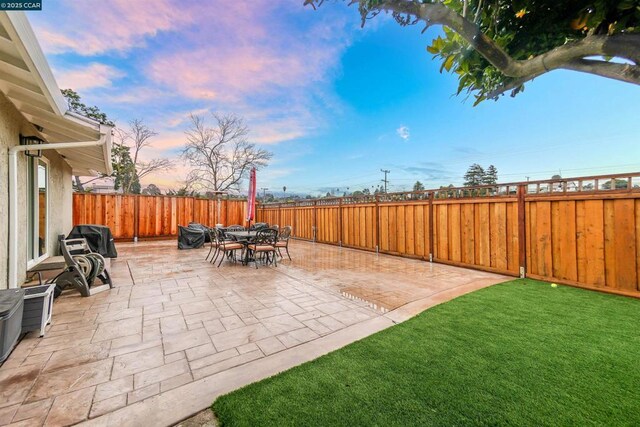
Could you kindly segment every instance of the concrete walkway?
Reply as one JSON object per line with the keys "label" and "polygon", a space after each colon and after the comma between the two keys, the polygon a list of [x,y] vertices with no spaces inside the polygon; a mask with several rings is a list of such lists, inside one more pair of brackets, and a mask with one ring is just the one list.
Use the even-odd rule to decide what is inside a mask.
{"label": "concrete walkway", "polygon": [[85,299],[72,291],[55,302],[53,322],[44,339],[28,335],[0,369],[0,425],[65,425],[83,422],[90,425],[171,425],[208,407],[217,396],[315,358],[407,319],[427,308],[465,293],[510,279],[500,275],[325,245],[297,242],[291,244],[292,261],[282,260],[277,267],[254,267],[224,262],[219,269],[204,261],[207,250],[178,251],[174,241],[118,244],[119,256],[111,268],[117,288]]}

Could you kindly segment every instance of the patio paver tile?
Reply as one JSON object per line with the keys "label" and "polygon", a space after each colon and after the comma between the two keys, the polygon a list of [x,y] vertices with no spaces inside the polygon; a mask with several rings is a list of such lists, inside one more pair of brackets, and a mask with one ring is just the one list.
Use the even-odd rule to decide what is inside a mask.
{"label": "patio paver tile", "polygon": [[164,354],[168,355],[175,352],[184,350],[206,344],[211,342],[209,335],[205,329],[198,329],[193,331],[186,331],[168,335],[163,334],[162,339],[164,347]]}
{"label": "patio paver tile", "polygon": [[213,320],[203,321],[203,323],[204,327],[210,335],[213,335],[218,333],[223,332],[226,330],[224,326],[219,319],[211,319]]}
{"label": "patio paver tile", "polygon": [[186,356],[184,351],[180,351],[165,356],[164,359],[164,363],[167,364],[174,362],[179,360],[186,359]]}
{"label": "patio paver tile", "polygon": [[264,355],[260,350],[256,350],[251,352],[247,353],[231,358],[225,360],[215,364],[209,365],[200,369],[192,370],[192,373],[195,380],[208,376],[251,361],[263,357]]}
{"label": "patio paver tile", "polygon": [[275,337],[270,337],[263,340],[256,342],[256,344],[265,355],[269,355],[286,349],[283,343]]}
{"label": "patio paver tile", "polygon": [[164,317],[160,319],[160,326],[162,334],[173,334],[178,333],[182,331],[186,331],[187,327],[183,317],[181,314],[179,314],[174,316]]}
{"label": "patio paver tile", "polygon": [[274,334],[261,324],[255,324],[216,334],[211,336],[211,340],[218,351],[222,351],[236,347],[245,344],[258,341]]}
{"label": "patio paver tile", "polygon": [[284,314],[263,319],[261,320],[262,324],[266,326],[273,335],[277,335],[286,332],[304,327],[304,325],[289,314]]}
{"label": "patio paver tile", "polygon": [[287,313],[280,307],[275,307],[273,308],[268,308],[255,311],[253,314],[257,319],[262,319],[270,317],[285,314]]}
{"label": "patio paver tile", "polygon": [[99,324],[93,336],[92,342],[98,342],[140,333],[142,330],[142,321],[138,316],[133,318],[130,318]]}
{"label": "patio paver tile", "polygon": [[53,352],[47,360],[46,364],[44,367],[43,372],[47,372],[60,369],[81,365],[99,360],[106,359],[109,355],[110,342],[102,342],[94,344],[89,344]]}
{"label": "patio paver tile", "polygon": [[134,374],[134,389],[138,389],[143,388],[151,384],[160,382],[178,375],[184,374],[189,372],[189,365],[185,359],[182,359],[151,369],[138,373]]}
{"label": "patio paver tile", "polygon": [[179,305],[185,317],[190,315],[209,312],[215,309],[214,305],[211,301],[207,300],[203,300],[195,303],[183,304]]}
{"label": "patio paver tile", "polygon": [[49,398],[30,403],[24,404],[17,411],[13,418],[13,423],[26,420],[32,420],[33,425],[42,424],[46,417],[53,402],[54,398]]}
{"label": "patio paver tile", "polygon": [[309,328],[303,328],[295,330],[277,336],[277,338],[288,348],[298,345],[305,342],[310,341],[319,337],[320,336]]}
{"label": "patio paver tile", "polygon": [[114,357],[113,371],[111,375],[111,380],[116,379],[159,366],[164,365],[164,356],[162,346],[158,346]]}
{"label": "patio paver tile", "polygon": [[109,305],[109,311],[104,312],[99,314],[96,321],[100,323],[110,322],[130,318],[137,318],[142,316],[143,312],[142,308],[136,308],[118,309],[114,311],[110,309]]}
{"label": "patio paver tile", "polygon": [[324,316],[316,319],[318,322],[325,326],[333,331],[338,330],[344,328],[345,325],[344,325],[340,322],[334,318],[330,316]]}
{"label": "patio paver tile", "polygon": [[200,346],[195,347],[185,350],[186,356],[189,361],[204,357],[209,355],[217,353],[217,351],[213,344],[210,342]]}
{"label": "patio paver tile", "polygon": [[190,372],[188,372],[168,379],[161,382],[160,386],[161,390],[161,394],[167,391],[183,385],[192,382],[193,378]]}
{"label": "patio paver tile", "polygon": [[93,418],[115,410],[120,408],[126,406],[127,402],[127,393],[123,394],[120,394],[104,400],[93,403],[90,410],[89,417]]}
{"label": "patio paver tile", "polygon": [[315,319],[308,319],[310,320],[303,321],[303,324],[310,329],[316,333],[320,335],[324,335],[329,333],[333,331],[332,330]]}
{"label": "patio paver tile", "polygon": [[233,315],[233,316],[224,317],[220,319],[220,321],[223,325],[226,330],[231,330],[246,326],[244,322],[237,315]]}
{"label": "patio paver tile", "polygon": [[36,381],[28,395],[26,401],[31,402],[85,388],[108,381],[111,371],[113,363],[113,359],[106,359],[100,361],[84,364],[81,369],[74,367],[67,368],[41,374]]}
{"label": "patio paver tile", "polygon": [[218,353],[203,357],[189,362],[189,367],[193,370],[199,369],[219,362],[239,355],[239,352],[234,348],[228,350],[222,351]]}
{"label": "patio paver tile", "polygon": [[260,348],[254,343],[249,343],[244,345],[239,346],[236,348],[239,353],[242,354],[252,351],[257,350]]}
{"label": "patio paver tile", "polygon": [[133,390],[133,375],[128,375],[128,376],[104,383],[100,384],[96,386],[96,390],[94,398],[94,402],[108,399],[121,394],[126,394],[128,392]]}
{"label": "patio paver tile", "polygon": [[74,424],[87,418],[90,410],[95,387],[89,387],[58,396],[54,400],[45,422],[44,426],[57,426]]}
{"label": "patio paver tile", "polygon": [[160,383],[156,383],[140,389],[138,389],[128,393],[127,398],[127,404],[131,404],[148,398],[160,393]]}
{"label": "patio paver tile", "polygon": [[0,425],[6,425],[11,423],[14,416],[20,407],[22,405],[18,404],[13,405],[5,407],[0,409]]}

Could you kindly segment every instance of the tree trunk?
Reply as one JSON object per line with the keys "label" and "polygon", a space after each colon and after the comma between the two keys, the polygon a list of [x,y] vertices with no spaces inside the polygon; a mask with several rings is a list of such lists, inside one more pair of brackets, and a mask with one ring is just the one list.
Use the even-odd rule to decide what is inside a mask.
{"label": "tree trunk", "polygon": [[81,181],[79,176],[74,175],[74,178],[77,192],[78,191],[85,191],[83,184]]}

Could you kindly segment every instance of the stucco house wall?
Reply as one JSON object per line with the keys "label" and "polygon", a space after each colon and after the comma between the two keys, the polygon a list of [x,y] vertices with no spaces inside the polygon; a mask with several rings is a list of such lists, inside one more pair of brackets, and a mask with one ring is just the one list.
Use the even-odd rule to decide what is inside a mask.
{"label": "stucco house wall", "polygon": [[[7,289],[8,267],[8,240],[9,236],[8,223],[8,189],[8,149],[13,146],[19,145],[19,135],[35,135],[35,128],[24,118],[10,101],[0,91],[0,182],[2,186],[0,201],[0,258],[0,289]],[[72,224],[72,183],[71,168],[58,153],[52,150],[45,150],[42,155],[49,160],[48,204],[49,214],[49,226],[47,244],[49,256],[56,255],[58,250],[57,239],[58,234],[66,234],[70,231]],[[24,154],[18,153],[18,232],[19,238],[18,254],[19,260],[18,279],[20,284],[26,279],[27,258],[27,158]]]}

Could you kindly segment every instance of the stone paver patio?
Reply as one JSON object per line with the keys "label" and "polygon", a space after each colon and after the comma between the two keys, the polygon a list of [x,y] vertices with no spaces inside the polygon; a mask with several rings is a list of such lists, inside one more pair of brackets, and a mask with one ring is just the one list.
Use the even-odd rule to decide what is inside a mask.
{"label": "stone paver patio", "polygon": [[499,275],[331,246],[295,241],[291,243],[292,261],[285,259],[275,268],[236,265],[226,262],[218,269],[204,260],[207,250],[178,251],[174,241],[118,244],[119,258],[112,261],[111,270],[116,288],[85,299],[74,292],[63,295],[54,305],[53,322],[44,338],[27,335],[0,369],[0,425],[67,425],[83,422],[96,425],[171,425],[207,407],[216,396],[314,358],[404,320],[431,306],[465,293],[509,279]]}

